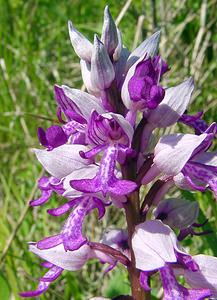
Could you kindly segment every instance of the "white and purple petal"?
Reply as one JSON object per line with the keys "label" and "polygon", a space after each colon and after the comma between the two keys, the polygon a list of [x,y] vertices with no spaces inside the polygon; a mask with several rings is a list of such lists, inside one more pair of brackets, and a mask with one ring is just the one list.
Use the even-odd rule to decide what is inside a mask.
{"label": "white and purple petal", "polygon": [[88,148],[82,145],[79,145],[76,144],[72,145],[63,145],[50,151],[43,150],[39,149],[34,149],[34,151],[39,161],[43,166],[47,172],[51,174],[53,176],[60,179],[68,175],[72,172],[77,169],[82,168],[92,162],[92,160],[84,159],[79,155],[79,151],[84,151],[84,152],[88,150]]}

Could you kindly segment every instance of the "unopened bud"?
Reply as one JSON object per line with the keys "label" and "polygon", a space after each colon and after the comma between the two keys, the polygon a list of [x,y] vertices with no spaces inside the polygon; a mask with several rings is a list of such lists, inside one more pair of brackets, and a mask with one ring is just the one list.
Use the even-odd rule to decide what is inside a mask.
{"label": "unopened bud", "polygon": [[113,66],[106,49],[105,47],[96,35],[95,34],[94,41],[94,48],[91,60],[91,76],[90,76],[93,88],[104,90],[110,86],[115,77],[115,74]]}
{"label": "unopened bud", "polygon": [[118,39],[117,28],[111,15],[108,6],[106,6],[104,12],[104,21],[102,30],[102,34],[101,39],[107,50],[109,55],[112,55],[114,52],[118,44]]}
{"label": "unopened bud", "polygon": [[166,224],[173,228],[183,229],[186,228],[191,225],[195,222],[198,216],[199,211],[199,207],[197,202],[194,202],[183,199],[178,198],[175,198],[171,199],[166,199],[161,201],[154,213],[156,219],[160,219],[161,220]]}
{"label": "unopened bud", "polygon": [[91,58],[93,46],[91,42],[76,29],[73,25],[71,21],[68,21],[69,36],[70,36],[71,43],[77,55],[82,59],[86,61],[91,61]]}

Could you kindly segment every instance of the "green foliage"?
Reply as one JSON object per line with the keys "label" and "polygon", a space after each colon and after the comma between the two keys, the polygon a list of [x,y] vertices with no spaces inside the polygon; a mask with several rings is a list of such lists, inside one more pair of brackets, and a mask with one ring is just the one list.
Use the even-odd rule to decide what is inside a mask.
{"label": "green foliage", "polygon": [[[42,208],[28,209],[28,200],[38,196],[38,192],[34,192],[34,185],[41,172],[41,168],[32,153],[31,148],[38,147],[36,132],[38,126],[46,127],[55,122],[55,106],[53,94],[53,84],[57,83],[79,88],[82,84],[78,59],[73,52],[68,36],[66,21],[70,18],[77,27],[92,40],[94,31],[99,33],[102,23],[103,7],[108,3],[114,17],[118,16],[126,1],[104,0],[100,1],[96,0],[87,1],[77,0],[70,1],[28,0],[0,0],[0,104],[1,108],[0,129],[1,179],[0,224],[0,299],[8,300],[10,295],[14,299],[19,299],[18,293],[32,288],[37,284],[36,280],[44,272],[39,264],[39,259],[28,252],[27,241],[36,241],[47,235],[58,232],[62,219],[56,219],[47,215],[46,210],[50,206],[54,207],[62,200],[53,198],[51,202]],[[217,46],[216,21],[216,1],[200,1],[156,0],[156,24],[154,24],[150,1],[133,0],[119,25],[123,33],[124,42],[130,49],[156,29],[154,27],[162,28],[161,54],[171,65],[171,71],[165,81],[165,85],[172,85],[191,75],[195,76],[196,89],[194,95],[194,102],[189,111],[193,113],[200,109],[205,111],[205,119],[209,123],[216,119],[217,79],[217,66],[215,54]],[[130,292],[122,269],[113,272],[111,277],[102,278],[101,267],[97,264],[89,264],[80,273],[65,273],[40,299],[87,299],[94,295],[102,295],[105,290],[108,297],[117,294]],[[217,221],[217,211],[216,204],[211,193],[202,194],[196,193],[192,197],[199,201],[201,209],[200,221],[208,217],[210,221],[206,228],[216,232]],[[97,240],[104,229],[113,224],[125,226],[123,216],[115,209],[107,211],[107,218],[100,224],[102,229],[97,229],[97,220],[94,214],[89,218],[87,227],[88,236]],[[187,240],[186,245],[193,253],[204,252],[216,255],[216,234]],[[137,38],[135,34],[140,14],[145,14],[144,23]],[[10,241],[10,246],[5,253],[5,250]]]}

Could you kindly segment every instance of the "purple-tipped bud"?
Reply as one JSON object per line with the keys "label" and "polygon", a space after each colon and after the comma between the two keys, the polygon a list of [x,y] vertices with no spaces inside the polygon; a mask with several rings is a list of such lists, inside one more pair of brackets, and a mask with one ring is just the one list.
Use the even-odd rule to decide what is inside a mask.
{"label": "purple-tipped bud", "polygon": [[91,80],[93,87],[97,89],[104,90],[107,88],[109,88],[111,84],[115,77],[115,74],[113,66],[106,49],[105,47],[96,35],[95,34],[94,41],[94,48],[91,60]]}
{"label": "purple-tipped bud", "polygon": [[194,202],[183,199],[175,198],[177,199],[166,199],[160,202],[154,214],[156,218],[161,220],[168,225],[173,228],[183,229],[186,228],[191,225],[197,220],[199,212],[199,207],[197,202]]}
{"label": "purple-tipped bud", "polygon": [[92,51],[93,47],[92,43],[77,30],[73,25],[71,21],[68,21],[69,36],[70,36],[71,43],[77,55],[82,59],[90,62],[91,60]]}
{"label": "purple-tipped bud", "polygon": [[102,34],[101,39],[108,52],[109,55],[112,55],[114,52],[118,44],[118,39],[117,28],[111,15],[108,6],[106,6],[104,12],[104,21],[102,30]]}

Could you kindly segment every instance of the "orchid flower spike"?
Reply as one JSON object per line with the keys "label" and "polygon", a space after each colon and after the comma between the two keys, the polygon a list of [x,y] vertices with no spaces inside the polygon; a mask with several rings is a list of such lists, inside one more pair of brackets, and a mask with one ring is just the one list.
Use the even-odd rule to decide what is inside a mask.
{"label": "orchid flower spike", "polygon": [[[217,133],[217,126],[214,122],[210,126],[202,119],[203,111],[192,115],[188,108],[194,88],[193,78],[189,78],[172,87],[166,86],[162,78],[170,68],[158,52],[160,37],[160,30],[146,38],[132,53],[124,46],[124,39],[111,14],[108,6],[105,6],[102,33],[89,40],[69,21],[68,25],[69,35],[73,49],[80,59],[81,73],[85,89],[79,90],[64,84],[54,86],[54,95],[57,108],[55,123],[47,128],[38,127],[38,137],[41,147],[33,150],[38,161],[47,173],[37,180],[41,195],[29,203],[32,207],[45,205],[49,216],[58,219],[65,216],[65,220],[58,231],[34,243],[30,243],[30,251],[44,260],[42,265],[49,270],[40,279],[36,290],[19,293],[23,297],[37,297],[46,291],[51,283],[55,281],[64,271],[78,271],[91,259],[97,259],[100,263],[108,265],[103,270],[105,274],[115,268],[121,263],[129,274],[132,295],[120,295],[112,299],[143,299],[146,291],[148,299],[153,290],[150,284],[153,275],[158,272],[163,286],[165,300],[197,300],[217,296],[216,274],[217,258],[201,254],[191,257],[181,246],[182,240],[188,236],[207,234],[212,230],[194,231],[207,223],[198,224],[199,204],[173,195],[168,198],[167,193],[170,188],[176,187],[190,191],[204,192],[209,188],[217,198],[217,152],[210,150]],[[160,138],[156,133],[155,129],[164,129],[178,122],[194,129],[195,133],[177,133],[176,128],[173,134],[166,135],[159,130]],[[90,234],[85,225],[91,213],[91,219],[96,217],[98,226],[105,215],[110,218],[109,223],[103,220],[103,230],[94,230],[96,234]],[[127,224],[126,229],[116,229],[110,209],[114,204],[116,212],[115,216],[122,218],[125,212],[126,220],[117,224]],[[187,285],[180,285],[178,277],[183,275]],[[53,194],[59,204],[54,208]],[[147,195],[143,185],[148,185]],[[94,299],[106,299],[101,296]]]}

